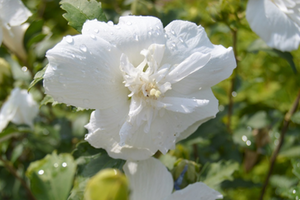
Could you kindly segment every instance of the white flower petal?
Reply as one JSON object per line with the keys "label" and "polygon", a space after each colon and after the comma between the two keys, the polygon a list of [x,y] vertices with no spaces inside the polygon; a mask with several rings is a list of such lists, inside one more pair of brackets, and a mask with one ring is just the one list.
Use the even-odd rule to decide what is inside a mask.
{"label": "white flower petal", "polygon": [[150,158],[146,160],[133,162],[134,161],[127,161],[123,167],[125,174],[129,179],[130,186],[131,190],[131,200],[163,200],[167,198],[171,194],[173,187],[173,179],[170,173],[164,165],[158,160],[153,158]]}
{"label": "white flower petal", "polygon": [[[232,71],[236,66],[236,62],[234,56],[233,51],[231,47],[227,48],[227,49],[220,45],[213,45],[209,40],[207,36],[203,27],[202,27],[190,22],[176,20],[167,25],[165,29],[168,36],[167,46],[162,64],[167,63],[180,63],[196,52],[200,52],[203,54],[210,54],[210,59],[206,65],[193,73],[186,78],[179,82],[172,85],[172,88],[182,92],[185,94],[193,93],[200,88],[207,88],[212,86],[227,78],[231,75]],[[186,88],[182,88],[183,85]]]}
{"label": "white flower petal", "polygon": [[3,43],[13,52],[18,55],[21,59],[25,60],[27,56],[27,54],[23,44],[24,35],[29,25],[29,23],[27,23],[20,25],[11,27],[9,31],[5,26],[3,29]]}
{"label": "white flower petal", "polygon": [[166,199],[164,200],[207,200],[211,200],[222,199],[223,197],[220,193],[214,190],[203,183],[201,182],[196,182],[196,183],[188,185],[187,187],[181,190],[176,191]]}
{"label": "white flower petal", "polygon": [[24,22],[32,15],[30,11],[26,8],[22,2],[23,1],[17,0],[3,0],[1,1],[0,12],[0,18],[2,21],[2,23],[7,23],[11,26],[15,26],[20,25]]}
{"label": "white flower petal", "polygon": [[[300,25],[284,12],[284,10],[281,10],[282,6],[278,8],[271,0],[249,0],[247,6],[246,17],[252,30],[256,33],[266,42],[268,46],[278,49],[282,51],[290,51],[298,49],[300,42]],[[298,16],[298,22],[299,20],[299,7],[298,7],[295,14]]]}
{"label": "white flower petal", "polygon": [[204,54],[197,52],[187,58],[182,62],[174,67],[166,76],[166,81],[170,82],[171,83],[175,83],[182,80],[183,79],[188,76],[197,71],[207,64],[209,62],[210,58],[210,54]]}
{"label": "white flower petal", "polygon": [[[131,146],[127,144],[123,146],[119,146],[120,140],[119,132],[122,125],[126,120],[129,106],[129,102],[125,103],[124,102],[119,105],[117,105],[113,108],[93,111],[91,115],[90,121],[85,127],[89,130],[89,134],[85,138],[90,144],[96,148],[104,148],[110,156],[117,159],[119,158],[127,160],[141,160],[146,159],[153,155],[156,151],[153,150],[151,151],[143,146],[147,141],[134,146]],[[144,139],[147,140],[147,138]]]}
{"label": "white flower petal", "polygon": [[152,44],[165,44],[165,39],[164,35],[163,26],[161,22],[158,18],[147,16],[148,17],[134,16],[123,16],[119,18],[119,22],[116,26],[111,22],[106,23],[94,20],[88,21],[83,25],[82,33],[97,36],[95,37],[100,37],[117,46],[121,51],[126,53],[131,63],[137,66],[144,58],[144,56],[140,55],[141,50],[146,49]]}
{"label": "white flower petal", "polygon": [[48,51],[46,55],[49,61],[49,64],[44,76],[44,81],[45,93],[51,95],[56,101],[84,108],[96,109],[100,109],[112,107],[123,102],[127,101],[129,92],[125,87],[123,83],[123,78],[119,66],[120,59],[116,59],[122,54],[114,47],[106,41],[99,38],[92,39],[90,36],[80,35],[75,37],[67,36],[63,40],[52,49]]}
{"label": "white flower petal", "polygon": [[192,113],[198,107],[202,106],[206,106],[209,102],[208,100],[192,99],[185,98],[171,97],[166,97],[157,102],[157,107],[165,108],[166,109],[174,112],[187,113]]}
{"label": "white flower petal", "polygon": [[14,88],[16,89],[13,89],[10,96],[7,100],[3,105],[0,112],[0,132],[6,127],[9,122],[10,121],[11,121],[16,124],[26,124],[30,126],[31,127],[33,127],[33,120],[36,116],[38,113],[38,105],[33,99],[30,93],[29,92],[28,94],[26,90],[21,90],[18,88]]}

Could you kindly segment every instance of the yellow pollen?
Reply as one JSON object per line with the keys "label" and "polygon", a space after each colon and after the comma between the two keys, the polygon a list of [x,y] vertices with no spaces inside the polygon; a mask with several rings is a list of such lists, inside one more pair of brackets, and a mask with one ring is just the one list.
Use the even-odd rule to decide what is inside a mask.
{"label": "yellow pollen", "polygon": [[153,87],[150,91],[150,96],[155,96],[157,99],[161,94],[162,93],[158,90],[154,88]]}

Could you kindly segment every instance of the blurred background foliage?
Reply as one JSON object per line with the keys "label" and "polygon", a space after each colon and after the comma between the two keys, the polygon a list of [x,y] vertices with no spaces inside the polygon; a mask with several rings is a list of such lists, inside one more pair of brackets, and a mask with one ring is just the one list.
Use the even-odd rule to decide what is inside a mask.
{"label": "blurred background foliage", "polygon": [[[268,48],[249,27],[245,17],[246,1],[238,0],[100,0],[106,19],[117,23],[120,15],[150,15],[159,17],[165,26],[174,19],[188,20],[203,26],[213,44],[220,44],[226,47],[235,46],[238,67],[230,78],[213,87],[213,92],[219,100],[219,112],[217,117],[200,126],[194,134],[180,143],[166,155],[155,154],[172,172],[175,181],[180,175],[186,165],[188,169],[184,176],[184,180],[179,187],[183,188],[188,184],[197,181],[202,181],[221,192],[226,200],[247,200],[258,199],[269,168],[271,155],[278,144],[285,115],[291,107],[300,87],[299,73],[300,69],[299,49],[290,53],[284,53]],[[102,169],[113,168],[121,170],[125,161],[112,159],[102,150],[93,148],[83,140],[87,130],[83,127],[89,120],[91,110],[82,110],[62,104],[51,105],[51,98],[44,98],[42,80],[30,89],[36,101],[41,103],[40,112],[34,123],[34,131],[24,125],[15,125],[11,123],[0,135],[0,200],[36,199],[49,200],[56,199],[83,199],[84,189],[89,179]],[[34,13],[29,19],[30,26],[24,37],[24,42],[28,55],[27,60],[21,60],[3,44],[0,48],[0,107],[14,87],[28,88],[36,73],[46,66],[45,52],[61,40],[64,36],[78,34],[78,31],[71,27],[62,15],[66,12],[60,8],[60,0],[23,0],[24,4]],[[300,176],[300,109],[292,117],[265,194],[265,200],[297,199],[300,194],[299,182]],[[232,115],[227,114],[232,103]],[[37,74],[36,78],[41,79],[42,75]]]}

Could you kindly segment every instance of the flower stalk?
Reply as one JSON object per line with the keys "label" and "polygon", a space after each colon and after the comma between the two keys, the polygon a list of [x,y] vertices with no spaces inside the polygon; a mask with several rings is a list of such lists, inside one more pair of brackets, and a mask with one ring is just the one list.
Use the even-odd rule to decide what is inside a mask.
{"label": "flower stalk", "polygon": [[269,182],[270,177],[272,173],[275,163],[277,157],[284,141],[284,139],[286,132],[287,132],[291,117],[296,111],[299,103],[300,97],[300,90],[299,88],[298,94],[295,100],[290,109],[286,114],[284,118],[283,125],[280,136],[278,145],[272,155],[269,167],[268,173],[263,186],[260,197],[259,199],[262,200],[268,184]]}

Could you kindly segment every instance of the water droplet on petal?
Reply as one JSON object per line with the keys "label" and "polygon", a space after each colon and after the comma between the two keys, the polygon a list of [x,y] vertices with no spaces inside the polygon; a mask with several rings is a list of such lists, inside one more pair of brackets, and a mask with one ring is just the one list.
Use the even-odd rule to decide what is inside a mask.
{"label": "water droplet on petal", "polygon": [[67,163],[65,162],[63,162],[62,165],[62,167],[67,167]]}
{"label": "water droplet on petal", "polygon": [[178,38],[181,43],[184,43],[183,39],[180,37]]}
{"label": "water droplet on petal", "polygon": [[107,23],[109,26],[113,26],[114,25],[112,21],[108,21]]}
{"label": "water droplet on petal", "polygon": [[95,29],[94,32],[97,33],[100,31],[97,29]]}
{"label": "water droplet on petal", "polygon": [[25,66],[24,66],[21,68],[23,72],[25,72],[29,69]]}
{"label": "water droplet on petal", "polygon": [[139,41],[139,36],[137,35],[134,36],[135,41]]}
{"label": "water droplet on petal", "polygon": [[93,39],[95,39],[96,38],[94,34],[92,34],[89,36]]}
{"label": "water droplet on petal", "polygon": [[166,34],[163,35],[165,36],[163,37],[168,38],[168,35]]}
{"label": "water droplet on petal", "polygon": [[65,38],[67,43],[71,44],[72,42],[73,44],[73,40],[72,36],[66,36]]}
{"label": "water droplet on petal", "polygon": [[158,31],[156,31],[156,35],[159,36],[160,34],[160,32]]}
{"label": "water droplet on petal", "polygon": [[296,192],[296,190],[292,190],[294,191],[291,193],[295,194]]}
{"label": "water droplet on petal", "polygon": [[83,44],[81,45],[79,46],[81,47],[79,47],[81,51],[86,52],[87,52],[87,47]]}
{"label": "water droplet on petal", "polygon": [[248,138],[246,137],[248,136],[243,135],[242,138],[243,141],[246,142]]}
{"label": "water droplet on petal", "polygon": [[131,25],[133,24],[129,21],[128,20],[127,25],[131,26],[129,25]]}
{"label": "water droplet on petal", "polygon": [[107,50],[110,52],[111,50],[110,46]]}
{"label": "water droplet on petal", "polygon": [[171,34],[175,35],[175,34],[174,30],[171,30]]}
{"label": "water droplet on petal", "polygon": [[151,36],[152,34],[151,30],[150,32],[149,30],[148,35]]}
{"label": "water droplet on petal", "polygon": [[75,55],[74,54],[70,54],[71,56],[71,57],[75,58]]}
{"label": "water droplet on petal", "polygon": [[43,175],[44,174],[44,170],[39,170],[38,173],[39,175]]}
{"label": "water droplet on petal", "polygon": [[52,64],[51,66],[52,70],[57,70],[57,65]]}
{"label": "water droplet on petal", "polygon": [[170,44],[173,45],[171,46],[175,48],[176,46],[176,44],[175,43]]}

